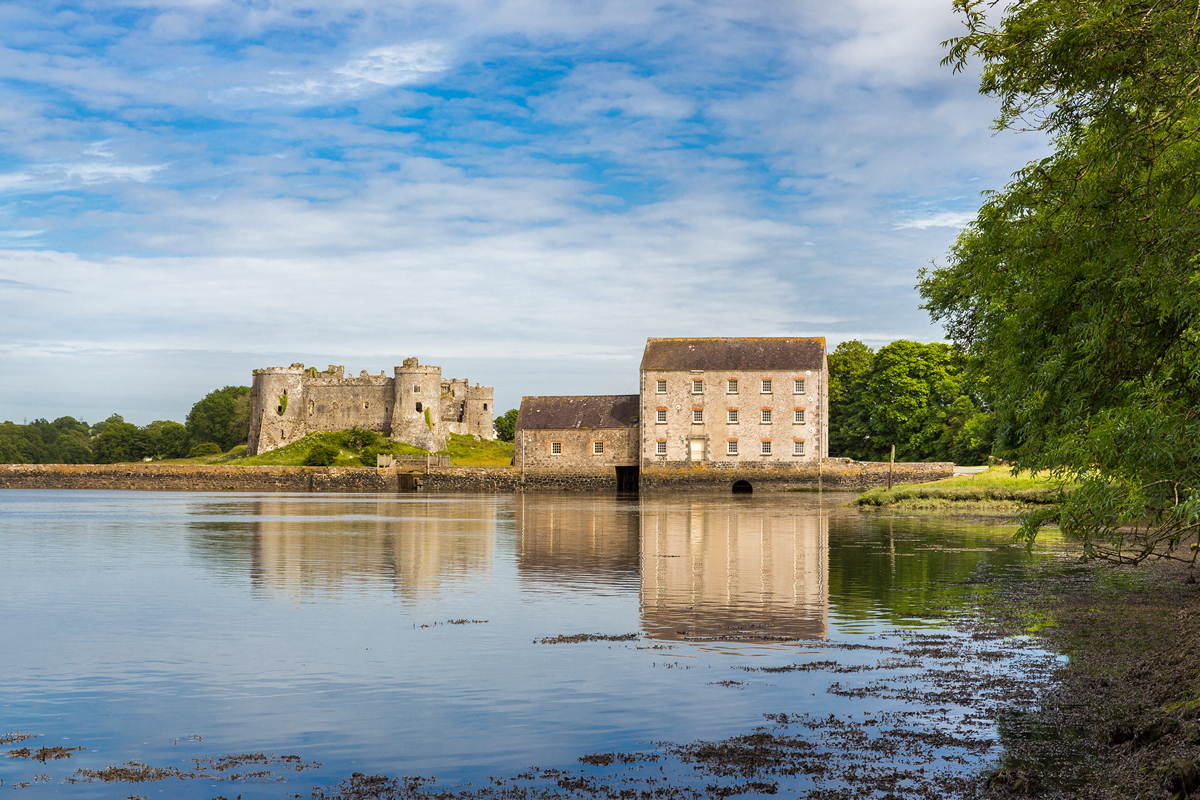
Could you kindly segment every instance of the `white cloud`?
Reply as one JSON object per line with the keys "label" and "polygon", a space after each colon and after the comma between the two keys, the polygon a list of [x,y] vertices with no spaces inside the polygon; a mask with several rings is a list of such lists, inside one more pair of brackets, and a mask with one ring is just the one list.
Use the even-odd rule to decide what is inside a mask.
{"label": "white cloud", "polygon": [[929,216],[906,220],[895,225],[896,229],[923,229],[936,227],[961,228],[976,218],[975,212],[943,212]]}

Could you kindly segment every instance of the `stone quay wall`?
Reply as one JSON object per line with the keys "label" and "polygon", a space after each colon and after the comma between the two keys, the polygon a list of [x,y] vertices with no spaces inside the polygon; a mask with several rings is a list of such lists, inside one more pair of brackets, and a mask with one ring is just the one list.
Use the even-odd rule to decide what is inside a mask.
{"label": "stone quay wall", "polygon": [[[788,468],[775,468],[768,465],[715,469],[699,464],[694,465],[683,462],[679,467],[647,469],[640,474],[641,490],[648,492],[682,490],[717,489],[729,490],[739,479],[750,483],[754,491],[780,491],[823,488],[832,490],[861,491],[888,485],[889,466],[888,462],[860,462],[839,458],[826,458],[821,466],[814,464]],[[895,463],[891,481],[896,485],[932,481],[953,476],[954,466],[952,462]]]}
{"label": "stone quay wall", "polygon": [[[431,467],[422,473],[400,469],[276,466],[176,465],[150,464],[80,465],[0,465],[0,489],[98,489],[168,491],[335,492],[358,493],[411,491],[417,487],[430,492],[507,493],[517,491],[615,491],[617,487],[615,470],[592,471],[522,472],[512,467]],[[887,485],[889,465],[885,462],[856,462],[845,459],[826,459],[821,470],[815,465],[797,469],[750,468],[717,470],[698,466],[651,470],[641,473],[641,489],[645,492],[702,490],[728,492],[737,480],[747,480],[755,491],[784,491],[794,489],[864,490]],[[898,485],[936,480],[954,475],[951,462],[896,463],[892,482]]]}
{"label": "stone quay wall", "polygon": [[411,482],[407,475],[396,470],[363,468],[274,466],[170,465],[150,464],[79,465],[0,465],[0,489],[85,489],[181,491],[328,492],[400,492],[402,482]]}

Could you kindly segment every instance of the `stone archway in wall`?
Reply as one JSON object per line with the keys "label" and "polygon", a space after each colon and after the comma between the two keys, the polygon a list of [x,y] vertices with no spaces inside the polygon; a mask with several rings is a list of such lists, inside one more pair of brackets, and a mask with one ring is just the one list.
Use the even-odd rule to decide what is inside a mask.
{"label": "stone archway in wall", "polygon": [[753,488],[749,481],[743,480],[738,480],[732,484],[732,494],[752,494]]}

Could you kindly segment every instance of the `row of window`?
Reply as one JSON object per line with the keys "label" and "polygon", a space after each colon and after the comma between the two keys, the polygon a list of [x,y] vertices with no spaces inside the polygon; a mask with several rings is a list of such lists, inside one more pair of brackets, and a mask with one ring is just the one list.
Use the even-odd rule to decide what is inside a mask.
{"label": "row of window", "polygon": [[[605,451],[605,443],[602,441],[594,441],[592,444],[592,450],[594,455],[603,455]],[[562,442],[550,442],[550,454],[556,456],[562,455]]]}
{"label": "row of window", "polygon": [[[735,456],[739,455],[738,440],[734,439],[729,439],[726,443],[726,455]],[[761,455],[772,455],[772,441],[764,439],[759,442]],[[805,451],[805,441],[797,439],[793,441],[793,455],[804,455]],[[656,443],[656,455],[663,456],[667,456],[667,440],[663,439],[659,439]]]}
{"label": "row of window", "polygon": [[[804,424],[806,420],[806,413],[804,408],[795,408],[793,412],[793,424]],[[704,409],[695,407],[692,411],[692,424],[704,424]],[[771,424],[773,420],[772,409],[766,408],[760,410],[760,423],[765,424]],[[668,422],[667,415],[668,409],[664,407],[656,408],[656,424],[664,424]],[[739,424],[739,409],[731,408],[727,410],[727,424]]]}
{"label": "row of window", "polygon": [[[802,395],[806,393],[806,379],[793,379],[793,394]],[[739,394],[739,379],[727,379],[726,394]],[[760,390],[762,394],[773,394],[773,379],[762,379],[760,383]],[[692,394],[704,394],[704,382],[701,378],[691,380],[692,388]],[[659,378],[656,382],[656,393],[661,394],[667,393],[667,380]]]}

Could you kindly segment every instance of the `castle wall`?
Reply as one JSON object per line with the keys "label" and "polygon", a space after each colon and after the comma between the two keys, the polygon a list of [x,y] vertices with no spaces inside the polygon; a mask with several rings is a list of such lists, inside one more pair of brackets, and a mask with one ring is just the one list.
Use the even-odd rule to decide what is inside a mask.
{"label": "castle wall", "polygon": [[255,370],[251,394],[251,424],[247,453],[254,456],[299,440],[310,433],[339,431],[357,427],[388,435],[395,439],[432,452],[445,449],[447,433],[469,434],[494,439],[492,387],[471,387],[466,379],[441,380],[441,367],[420,365],[414,357],[395,369],[393,378],[383,373],[374,376],[364,371],[357,377],[345,377],[343,367],[332,365],[322,373],[301,364]]}

